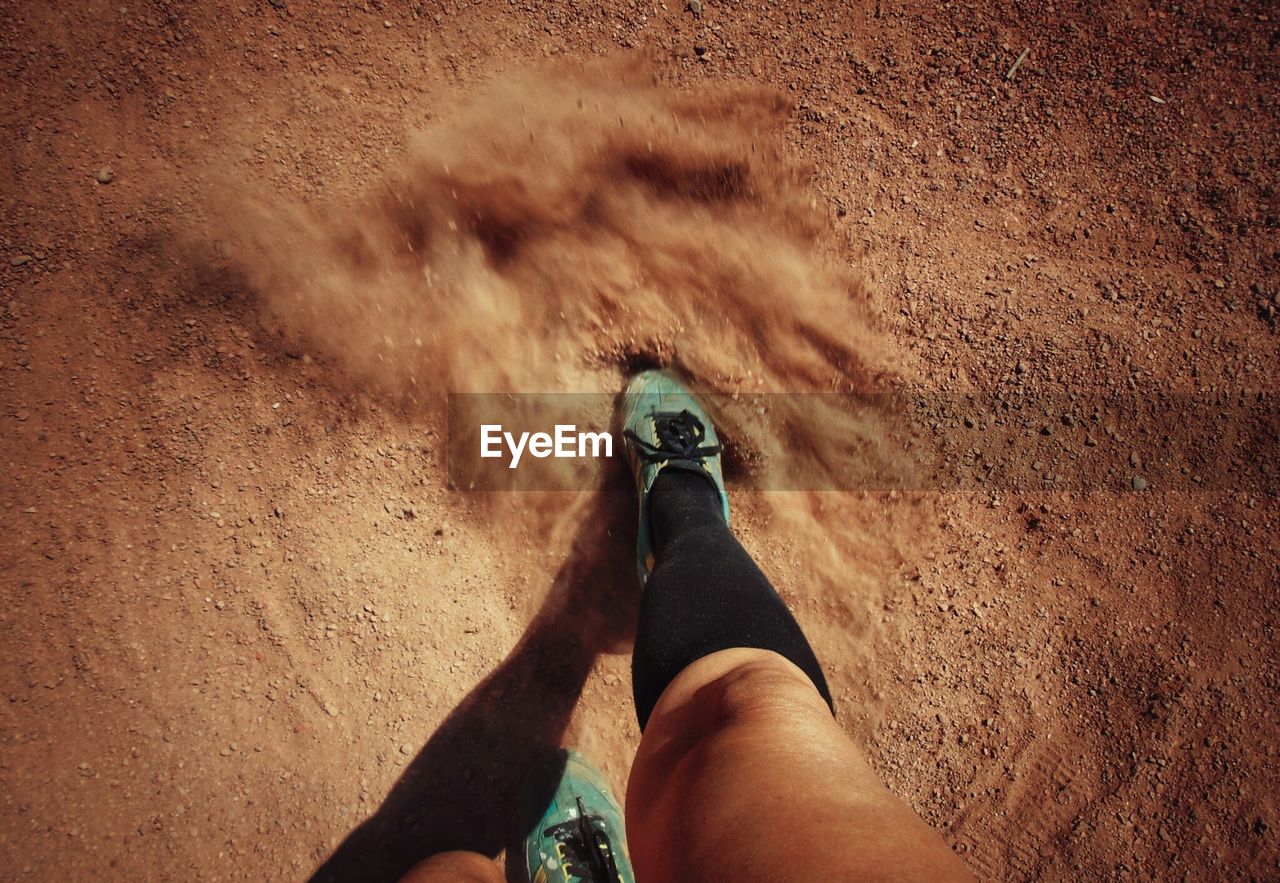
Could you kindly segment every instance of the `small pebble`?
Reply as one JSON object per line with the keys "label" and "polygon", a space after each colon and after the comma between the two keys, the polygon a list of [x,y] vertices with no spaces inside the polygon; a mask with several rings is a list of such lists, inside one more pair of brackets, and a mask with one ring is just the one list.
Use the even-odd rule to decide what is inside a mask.
{"label": "small pebble", "polygon": [[698,0],[690,0],[687,6],[688,10],[695,15],[700,15],[702,11],[702,3]]}
{"label": "small pebble", "polygon": [[1132,488],[1136,491],[1142,491],[1148,488],[1148,482],[1141,476],[1134,476],[1132,479]]}
{"label": "small pebble", "polygon": [[30,262],[32,259],[31,255],[22,254],[11,257],[10,264],[15,267],[22,266]]}
{"label": "small pebble", "polygon": [[98,183],[105,185],[111,183],[114,179],[114,172],[110,167],[105,166],[98,170],[95,177]]}

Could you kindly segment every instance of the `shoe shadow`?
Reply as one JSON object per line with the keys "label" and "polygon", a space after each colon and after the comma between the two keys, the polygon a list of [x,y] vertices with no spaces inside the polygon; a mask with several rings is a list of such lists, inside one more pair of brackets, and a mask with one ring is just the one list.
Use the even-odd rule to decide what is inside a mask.
{"label": "shoe shadow", "polygon": [[635,514],[619,486],[598,490],[583,508],[580,529],[544,603],[513,651],[453,710],[405,770],[376,812],[353,830],[312,876],[312,881],[396,881],[421,859],[446,850],[469,850],[493,857],[507,848],[507,877],[522,873],[520,810],[524,802],[550,796],[525,793],[525,774],[555,754],[596,656],[613,651],[633,635],[639,594],[632,564]]}

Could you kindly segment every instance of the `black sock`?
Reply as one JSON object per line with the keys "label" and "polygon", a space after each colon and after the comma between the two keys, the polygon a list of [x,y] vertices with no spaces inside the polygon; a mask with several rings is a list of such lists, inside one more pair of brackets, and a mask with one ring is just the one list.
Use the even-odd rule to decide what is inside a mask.
{"label": "black sock", "polygon": [[738,542],[723,519],[719,497],[712,482],[694,472],[666,468],[652,486],[649,504],[654,537],[655,565],[644,590],[633,657],[633,691],[639,722],[642,730],[663,690],[689,663],[720,650],[739,647],[767,649],[781,654],[807,674],[830,707],[832,703],[829,690],[815,655],[794,618],[762,572]]}

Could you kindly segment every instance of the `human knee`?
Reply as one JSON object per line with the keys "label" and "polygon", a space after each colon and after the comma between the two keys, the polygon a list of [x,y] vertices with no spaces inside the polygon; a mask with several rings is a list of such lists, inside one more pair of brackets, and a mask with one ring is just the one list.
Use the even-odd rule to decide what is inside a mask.
{"label": "human knee", "polygon": [[798,715],[806,716],[816,714],[828,719],[831,713],[810,678],[793,663],[776,653],[766,651],[735,666],[716,679],[710,686],[710,698],[714,699],[717,716],[723,724],[728,724],[782,716],[793,719]]}
{"label": "human knee", "polygon": [[[696,827],[704,833],[696,856],[684,856],[699,867],[711,867],[713,853],[734,836],[739,810],[750,806],[761,789],[784,793],[795,784],[818,781],[812,774],[815,756],[830,760],[834,743],[847,744],[822,697],[804,672],[783,657],[772,652],[739,648],[708,656],[688,667],[671,685],[658,704],[641,741],[627,792],[627,830],[637,868],[648,868],[656,879],[678,879],[662,850],[683,828]],[[841,765],[829,776],[830,765],[821,769],[820,781],[840,780],[848,768]]]}
{"label": "human knee", "polygon": [[690,665],[673,681],[655,709],[651,725],[681,731],[686,740],[695,740],[702,734],[723,730],[742,724],[785,720],[790,724],[813,716],[830,721],[830,711],[809,677],[789,660],[772,651],[743,648],[736,648],[712,654]]}

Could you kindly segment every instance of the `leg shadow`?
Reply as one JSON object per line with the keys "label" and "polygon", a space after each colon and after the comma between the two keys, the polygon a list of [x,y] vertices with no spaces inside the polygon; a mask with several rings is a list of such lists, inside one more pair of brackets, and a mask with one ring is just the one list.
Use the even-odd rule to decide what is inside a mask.
{"label": "leg shadow", "polygon": [[[632,635],[639,600],[632,563],[635,513],[617,486],[599,491],[585,508],[569,557],[557,574],[548,598],[513,651],[456,707],[407,768],[376,812],[357,827],[315,872],[312,881],[396,881],[422,858],[447,850],[471,850],[494,858],[504,847],[514,859],[519,857],[519,820],[525,773],[557,750],[594,660]],[[508,875],[521,862],[508,858]]]}

